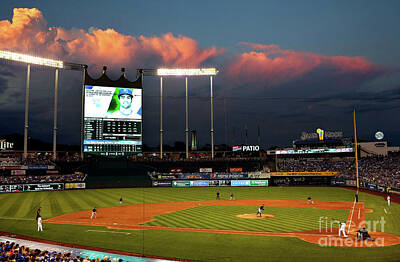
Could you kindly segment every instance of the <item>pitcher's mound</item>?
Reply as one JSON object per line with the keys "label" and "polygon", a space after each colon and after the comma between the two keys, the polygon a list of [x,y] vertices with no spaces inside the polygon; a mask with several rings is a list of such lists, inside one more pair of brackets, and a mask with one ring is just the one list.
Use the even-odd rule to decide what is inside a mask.
{"label": "pitcher's mound", "polygon": [[275,215],[266,214],[262,214],[262,216],[261,217],[256,215],[257,214],[242,214],[235,216],[241,218],[254,219],[258,219],[273,218],[274,216]]}

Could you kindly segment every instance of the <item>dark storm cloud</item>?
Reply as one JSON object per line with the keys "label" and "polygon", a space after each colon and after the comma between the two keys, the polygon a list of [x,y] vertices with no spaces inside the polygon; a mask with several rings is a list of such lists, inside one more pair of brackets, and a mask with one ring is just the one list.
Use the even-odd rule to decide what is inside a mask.
{"label": "dark storm cloud", "polygon": [[[355,107],[364,113],[378,106],[380,111],[393,110],[398,113],[398,109],[394,104],[399,100],[399,88],[378,92],[363,91],[363,87],[375,81],[379,83],[379,78],[396,72],[383,66],[377,65],[363,57],[329,56],[284,49],[276,45],[269,45],[245,43],[253,50],[235,55],[225,53],[225,48],[200,48],[196,40],[186,36],[169,33],[149,37],[122,34],[113,29],[65,29],[60,27],[48,28],[46,20],[39,9],[15,9],[13,21],[3,20],[1,25],[6,34],[0,36],[0,47],[26,52],[33,50],[70,61],[89,64],[89,72],[94,79],[100,77],[103,65],[108,66],[107,75],[114,80],[120,77],[120,67],[126,67],[128,79],[132,81],[136,80],[136,68],[155,68],[159,66],[186,67],[216,65],[221,71],[214,79],[214,114],[216,143],[242,143],[245,125],[248,129],[249,139],[253,144],[257,137],[257,126],[261,127],[263,143],[271,145],[287,144],[302,131],[313,130],[317,126],[351,131],[351,110]],[[75,72],[60,71],[60,80],[58,120],[60,140],[78,144],[80,140],[82,74]],[[51,139],[53,115],[54,74],[43,71],[32,74],[30,125],[32,134],[46,140]],[[165,141],[170,144],[177,140],[184,140],[185,121],[184,78],[164,78],[164,119]],[[210,143],[210,93],[209,78],[189,78],[189,129],[198,131],[200,144]],[[7,75],[10,71],[0,69],[0,87],[13,85],[18,88],[6,88],[7,99],[0,98],[1,120],[9,121],[9,115],[15,114],[14,122],[23,123],[25,74],[22,67],[16,75]],[[157,145],[159,137],[159,78],[145,77],[143,96],[144,143]],[[12,26],[16,21],[19,27]]]}

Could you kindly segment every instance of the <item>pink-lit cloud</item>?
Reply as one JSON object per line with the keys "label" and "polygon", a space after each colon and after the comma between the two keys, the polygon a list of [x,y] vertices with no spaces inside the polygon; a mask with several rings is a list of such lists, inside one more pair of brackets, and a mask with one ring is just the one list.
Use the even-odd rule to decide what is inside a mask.
{"label": "pink-lit cloud", "polygon": [[35,8],[15,8],[12,21],[0,20],[0,49],[3,49],[68,60],[68,61],[98,65],[115,65],[120,66],[148,64],[148,59],[152,59],[163,65],[172,66],[198,66],[208,59],[221,55],[225,50],[214,47],[203,49],[199,47],[197,41],[182,35],[175,36],[171,33],[167,33],[160,36],[147,37],[142,35],[136,36],[122,34],[113,29],[92,29],[88,31],[81,29],[66,29],[59,27],[48,27],[47,22],[41,11]]}
{"label": "pink-lit cloud", "polygon": [[317,54],[282,49],[276,45],[266,45],[244,42],[238,43],[254,50],[237,55],[229,65],[227,69],[227,74],[229,78],[239,84],[259,83],[268,86],[275,86],[299,80],[306,75],[320,71],[320,74],[325,74],[325,78],[333,77],[340,81],[341,77],[348,82],[352,79],[359,81],[375,77],[382,72],[382,68],[362,57],[328,56]]}

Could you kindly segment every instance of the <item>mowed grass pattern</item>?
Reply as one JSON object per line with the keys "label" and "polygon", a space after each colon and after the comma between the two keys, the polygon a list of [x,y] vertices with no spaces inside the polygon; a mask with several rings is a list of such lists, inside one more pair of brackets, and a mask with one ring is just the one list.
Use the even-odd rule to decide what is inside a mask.
{"label": "mowed grass pattern", "polygon": [[[320,217],[325,217],[330,221],[337,220],[342,221],[346,221],[349,211],[345,210],[319,209],[304,207],[265,207],[264,214],[274,215],[274,218],[256,219],[238,218],[237,215],[244,214],[256,214],[258,208],[249,206],[245,207],[241,206],[204,206],[202,207],[196,207],[183,210],[154,217],[155,221],[146,223],[144,225],[173,227],[196,228],[219,229],[229,230],[252,231],[281,232],[290,232],[319,229],[320,223]],[[333,226],[338,227],[337,223]],[[321,225],[325,228],[325,224]]]}
{"label": "mowed grass pattern", "polygon": [[[296,238],[264,236],[238,235],[158,230],[142,230],[127,231],[94,226],[51,224],[44,223],[44,231],[38,234],[35,218],[37,208],[41,206],[43,219],[69,213],[87,210],[89,215],[94,205],[98,208],[119,206],[119,197],[123,197],[125,205],[164,202],[193,201],[215,200],[216,192],[220,192],[222,200],[228,200],[230,194],[234,193],[236,200],[260,200],[265,199],[306,200],[309,195],[315,200],[338,201],[353,201],[355,192],[347,189],[327,187],[302,187],[232,188],[137,188],[82,190],[25,193],[0,194],[0,230],[23,235],[67,243],[159,256],[204,261],[315,261],[396,261],[400,256],[400,246],[377,248],[328,248],[305,242]],[[319,216],[339,218],[347,218],[348,210],[328,210],[308,208],[267,207],[264,213],[276,215],[274,219],[252,220],[235,218],[236,214],[253,213],[257,211],[257,207],[229,207],[203,206],[180,211],[156,217],[152,224],[171,226],[176,225],[191,227],[282,232],[317,229]],[[400,235],[400,205],[393,203],[389,210],[385,200],[381,197],[360,193],[360,201],[365,202],[366,208],[371,208],[375,212],[366,214],[367,220],[380,220],[383,216],[386,221],[385,232]],[[106,233],[109,231],[129,232],[130,235]],[[88,232],[88,230],[100,230],[104,232]]]}

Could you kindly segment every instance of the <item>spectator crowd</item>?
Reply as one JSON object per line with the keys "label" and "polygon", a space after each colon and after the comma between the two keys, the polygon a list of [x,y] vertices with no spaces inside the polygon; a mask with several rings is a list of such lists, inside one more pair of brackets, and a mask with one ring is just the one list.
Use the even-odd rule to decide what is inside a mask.
{"label": "spectator crowd", "polygon": [[[281,161],[277,163],[278,171],[285,172],[340,172],[335,178],[344,179],[355,179],[356,175],[356,164],[354,158],[336,158],[334,159],[281,159]],[[400,188],[400,158],[399,154],[394,156],[382,157],[372,157],[360,158],[358,162],[359,172],[359,178],[364,181],[390,187]]]}
{"label": "spectator crowd", "polygon": [[7,242],[0,242],[0,261],[26,262],[42,261],[57,262],[66,262],[68,261],[75,262],[121,262],[124,260],[115,258],[112,261],[107,255],[102,259],[99,258],[95,259],[91,259],[88,257],[83,258],[78,256],[74,257],[71,253],[65,253],[65,254],[36,249],[32,249],[28,247],[22,246],[13,242],[5,241]]}

